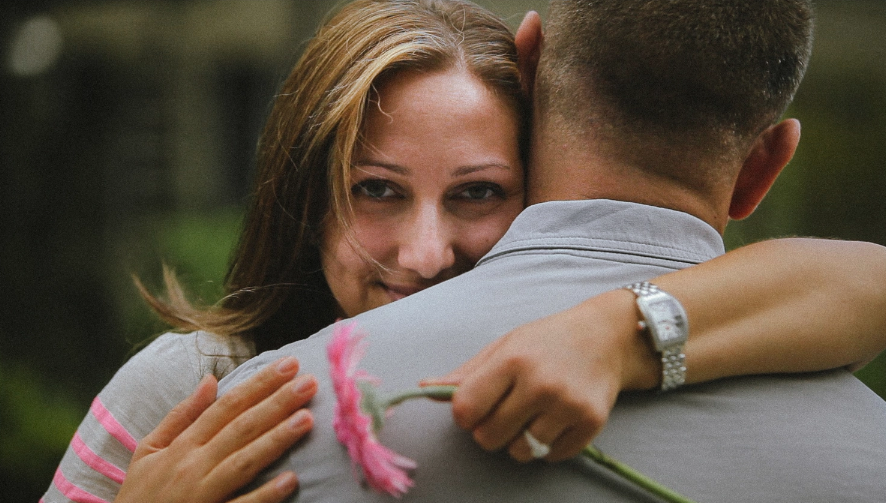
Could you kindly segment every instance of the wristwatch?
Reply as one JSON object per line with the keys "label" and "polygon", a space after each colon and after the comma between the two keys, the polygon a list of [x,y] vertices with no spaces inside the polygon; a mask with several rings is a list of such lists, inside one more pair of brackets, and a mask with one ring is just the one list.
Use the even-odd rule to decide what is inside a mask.
{"label": "wristwatch", "polygon": [[685,383],[686,374],[685,357],[683,347],[688,337],[688,320],[685,310],[678,300],[668,293],[661,290],[655,285],[648,282],[639,282],[623,287],[633,292],[637,296],[636,303],[643,318],[638,326],[641,331],[647,332],[651,338],[655,350],[661,354],[662,368],[662,377],[661,390],[666,391],[674,389]]}

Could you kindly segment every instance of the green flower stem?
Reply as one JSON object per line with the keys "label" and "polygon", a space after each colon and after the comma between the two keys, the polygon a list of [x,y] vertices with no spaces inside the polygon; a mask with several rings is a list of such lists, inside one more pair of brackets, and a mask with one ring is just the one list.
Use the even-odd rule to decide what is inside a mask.
{"label": "green flower stem", "polygon": [[693,501],[649,478],[633,468],[606,455],[596,447],[592,445],[589,445],[583,449],[582,453],[604,467],[669,502],[680,503],[694,503]]}
{"label": "green flower stem", "polygon": [[[694,503],[693,501],[649,478],[633,468],[606,455],[593,445],[589,445],[583,449],[582,453],[600,465],[653,494],[662,498],[666,501],[674,503]],[[379,403],[377,415],[381,417],[384,411],[407,400],[415,398],[428,398],[440,400],[451,400],[456,389],[455,385],[442,385],[440,386],[429,386],[405,391],[389,397]],[[376,427],[380,427],[381,418]]]}
{"label": "green flower stem", "polygon": [[428,398],[440,400],[451,400],[457,386],[453,385],[440,385],[438,386],[429,386],[408,390],[402,392],[387,398],[385,402],[389,408],[395,406],[406,400],[414,398]]}

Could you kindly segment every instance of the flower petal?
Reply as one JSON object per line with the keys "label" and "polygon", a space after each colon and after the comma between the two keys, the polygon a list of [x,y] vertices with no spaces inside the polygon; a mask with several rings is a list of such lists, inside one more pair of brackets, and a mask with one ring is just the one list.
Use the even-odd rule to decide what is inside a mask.
{"label": "flower petal", "polygon": [[330,364],[330,373],[337,399],[333,420],[333,427],[338,439],[346,448],[354,466],[360,466],[368,484],[375,489],[398,497],[406,492],[413,483],[405,471],[416,467],[415,461],[398,454],[380,443],[373,432],[371,416],[361,409],[361,392],[356,381],[376,381],[378,380],[357,368],[360,360],[365,353],[366,343],[362,340],[366,335],[356,329],[356,322],[336,324],[332,339],[327,347],[327,353]]}

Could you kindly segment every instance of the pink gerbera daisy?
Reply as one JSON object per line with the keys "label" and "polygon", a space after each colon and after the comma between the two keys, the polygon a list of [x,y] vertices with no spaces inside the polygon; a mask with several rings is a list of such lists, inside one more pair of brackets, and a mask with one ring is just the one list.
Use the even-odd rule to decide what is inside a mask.
{"label": "pink gerbera daisy", "polygon": [[364,334],[356,330],[356,322],[338,324],[334,329],[333,337],[327,348],[331,377],[337,398],[337,402],[334,411],[333,426],[339,441],[346,446],[354,467],[359,465],[368,484],[375,489],[398,497],[406,492],[413,483],[405,471],[416,467],[415,461],[398,454],[380,443],[375,435],[371,413],[377,416],[385,415],[385,411],[363,411],[364,399],[357,381],[364,385],[378,380],[356,367],[365,352]]}

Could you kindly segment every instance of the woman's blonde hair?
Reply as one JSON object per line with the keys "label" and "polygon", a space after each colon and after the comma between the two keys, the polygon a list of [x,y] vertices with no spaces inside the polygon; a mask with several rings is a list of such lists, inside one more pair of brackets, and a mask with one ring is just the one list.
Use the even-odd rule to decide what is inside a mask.
{"label": "woman's blonde hair", "polygon": [[469,2],[458,0],[358,0],[345,6],[320,28],[278,93],[259,143],[256,187],[226,279],[226,296],[212,309],[191,306],[171,271],[165,274],[169,300],[161,301],[139,286],[145,298],[162,319],[181,330],[204,330],[226,336],[243,336],[254,341],[257,351],[272,349],[306,337],[336,320],[337,306],[322,272],[319,244],[326,218],[334,218],[347,227],[350,203],[350,161],[358,141],[366,107],[379,80],[393,78],[401,71],[437,71],[455,68],[470,73],[517,110],[519,117],[527,117],[520,85],[513,36],[497,16]]}

